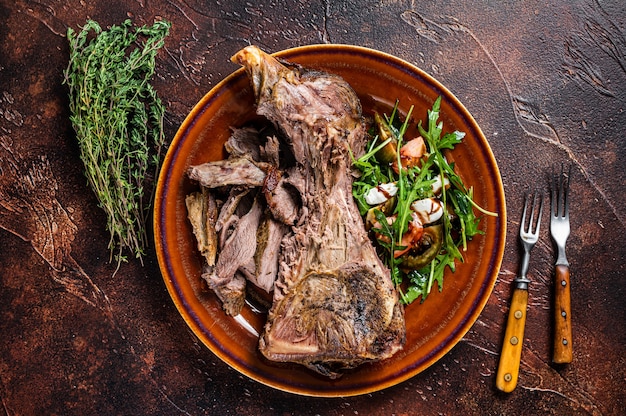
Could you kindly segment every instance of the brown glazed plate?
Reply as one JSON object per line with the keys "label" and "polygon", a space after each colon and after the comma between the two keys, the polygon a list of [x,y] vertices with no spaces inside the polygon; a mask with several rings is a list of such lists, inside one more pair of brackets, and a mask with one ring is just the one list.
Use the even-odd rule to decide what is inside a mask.
{"label": "brown glazed plate", "polygon": [[421,372],[446,354],[466,333],[477,319],[492,292],[500,267],[505,243],[506,227],[505,197],[499,170],[489,145],[474,119],[454,95],[433,78],[409,63],[379,51],[347,45],[312,45],[277,52],[275,56],[312,68],[320,69],[343,76],[360,97],[365,115],[375,111],[389,113],[397,99],[404,114],[413,105],[413,118],[425,120],[427,111],[438,96],[442,96],[440,119],[444,124],[444,131],[462,130],[467,135],[450,155],[456,164],[456,169],[467,185],[473,187],[475,201],[487,210],[498,213],[498,217],[484,216],[479,224],[485,234],[471,241],[464,255],[465,263],[457,263],[457,271],[445,274],[443,291],[434,290],[424,303],[417,301],[406,308],[407,341],[403,350],[387,360],[365,364],[348,371],[340,379],[332,380],[318,375],[299,365],[269,362],[258,352],[257,343],[265,321],[264,315],[247,306],[237,319],[227,316],[216,298],[201,281],[201,258],[196,249],[194,237],[186,215],[185,196],[198,187],[185,176],[189,166],[226,157],[222,146],[233,128],[256,118],[253,94],[248,78],[242,69],[236,70],[205,95],[186,118],[172,142],[164,161],[158,182],[154,213],[155,241],[159,265],[167,288],[177,308],[195,335],[217,356],[239,372],[261,383],[281,390],[303,395],[327,397],[365,394],[395,385]]}

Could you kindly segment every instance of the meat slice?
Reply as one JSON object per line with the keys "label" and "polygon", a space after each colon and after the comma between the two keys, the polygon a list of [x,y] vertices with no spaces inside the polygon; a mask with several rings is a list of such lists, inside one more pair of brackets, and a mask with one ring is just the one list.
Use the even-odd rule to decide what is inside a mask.
{"label": "meat slice", "polygon": [[274,289],[274,283],[278,274],[278,266],[279,256],[282,239],[289,231],[289,227],[282,223],[276,220],[270,215],[264,215],[260,222],[256,237],[257,244],[255,253],[252,259],[246,264],[239,269],[251,283],[269,293]]}
{"label": "meat slice", "polygon": [[230,316],[237,316],[241,311],[245,303],[246,281],[245,277],[241,274],[237,272],[229,279],[221,281],[215,279],[215,275],[212,268],[209,267],[203,272],[202,277],[221,301],[223,310]]}
{"label": "meat slice", "polygon": [[188,214],[188,218],[192,226],[193,232],[196,238],[198,249],[205,259],[209,266],[214,266],[219,242],[218,244],[217,232],[215,228],[218,216],[218,209],[215,197],[210,193],[208,189],[203,187],[201,191],[192,193],[187,196],[185,200]]}
{"label": "meat slice", "polygon": [[[252,260],[257,248],[256,234],[262,214],[262,209],[256,198],[249,212],[239,218],[232,232],[223,244],[214,268],[202,275],[211,289],[215,291],[222,302],[226,313],[234,316],[240,313],[245,301],[245,278],[237,273],[240,267]],[[244,279],[243,285],[239,280]]]}
{"label": "meat slice", "polygon": [[299,191],[290,182],[290,177],[281,172],[271,167],[268,172],[262,189],[269,209],[273,217],[284,224],[291,225],[295,224],[300,215],[301,204]]}
{"label": "meat slice", "polygon": [[267,142],[260,148],[260,156],[262,160],[271,164],[275,166],[279,166],[280,160],[280,144],[279,139],[275,136],[271,136],[267,138]]}
{"label": "meat slice", "polygon": [[232,187],[230,190],[227,198],[220,209],[215,227],[219,237],[219,249],[222,249],[224,243],[227,239],[235,225],[239,219],[238,210],[241,215],[245,213],[242,208],[242,200],[248,197],[251,192],[249,188]]}
{"label": "meat slice", "polygon": [[260,162],[255,162],[245,157],[236,158],[210,162],[190,167],[188,174],[190,178],[197,181],[203,186],[210,188],[215,188],[232,185],[243,185],[253,187],[257,187],[263,185],[266,175],[267,165]]}
{"label": "meat slice", "polygon": [[231,135],[225,143],[225,148],[231,158],[237,158],[246,157],[256,161],[261,161],[261,151],[262,141],[260,132],[255,128],[251,126],[233,129]]}
{"label": "meat slice", "polygon": [[257,113],[266,116],[284,135],[296,161],[296,165],[290,177],[299,193],[302,206],[300,217],[293,227],[293,233],[283,238],[278,279],[275,284],[273,303],[258,347],[265,357],[275,361],[300,363],[330,377],[338,377],[340,369],[355,367],[363,362],[387,358],[403,347],[406,332],[403,311],[388,271],[380,261],[368,237],[351,192],[352,185],[350,149],[356,154],[362,152],[366,135],[359,100],[349,85],[338,76],[285,65],[251,45],[237,53],[232,59],[243,66],[250,77],[257,101]]}

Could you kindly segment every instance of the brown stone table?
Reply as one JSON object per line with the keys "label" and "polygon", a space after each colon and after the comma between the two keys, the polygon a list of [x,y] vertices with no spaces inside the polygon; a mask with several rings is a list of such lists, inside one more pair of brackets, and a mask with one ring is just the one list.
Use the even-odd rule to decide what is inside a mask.
{"label": "brown stone table", "polygon": [[[482,415],[524,414],[529,415],[619,415],[626,409],[626,274],[626,205],[624,195],[626,180],[626,9],[622,1],[565,1],[419,2],[398,0],[282,2],[169,0],[104,2],[0,0],[0,401],[0,415],[76,414],[355,415],[471,414]],[[483,129],[499,164],[505,189],[509,217],[506,251],[495,289],[478,321],[454,349],[424,372],[390,389],[362,396],[333,399],[302,397],[268,388],[239,374],[215,357],[189,330],[166,292],[152,249],[144,267],[132,260],[111,278],[116,265],[109,263],[105,219],[86,183],[68,115],[67,87],[61,84],[68,58],[67,27],[78,28],[90,17],[106,27],[130,17],[138,24],[151,24],[155,18],[167,19],[174,25],[159,56],[154,83],[167,108],[166,133],[170,141],[186,114],[207,91],[236,68],[227,58],[250,42],[270,51],[314,43],[347,43],[379,49],[414,63],[446,85],[467,107]],[[495,375],[513,281],[520,257],[517,236],[523,191],[542,184],[550,167],[565,161],[573,165],[572,232],[567,250],[572,269],[573,363],[559,367],[550,363],[551,302],[554,250],[545,225],[531,262],[530,300],[519,384],[508,396],[495,390]]]}

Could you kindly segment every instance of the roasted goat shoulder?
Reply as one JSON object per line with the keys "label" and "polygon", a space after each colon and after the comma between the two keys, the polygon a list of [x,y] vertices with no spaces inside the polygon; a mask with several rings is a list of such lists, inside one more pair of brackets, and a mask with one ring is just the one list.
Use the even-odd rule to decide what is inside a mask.
{"label": "roasted goat shoulder", "polygon": [[257,113],[268,118],[284,136],[297,164],[290,174],[290,181],[299,192],[302,205],[301,214],[291,233],[283,239],[279,261],[279,272],[274,291],[273,301],[259,346],[261,352],[269,360],[300,363],[331,377],[338,377],[340,369],[351,368],[365,362],[388,358],[402,348],[405,338],[404,313],[388,271],[381,262],[367,235],[351,193],[352,185],[350,149],[358,155],[364,146],[365,132],[360,103],[352,88],[340,77],[283,63],[252,45],[237,53],[231,60],[243,66],[250,78],[257,99]]}

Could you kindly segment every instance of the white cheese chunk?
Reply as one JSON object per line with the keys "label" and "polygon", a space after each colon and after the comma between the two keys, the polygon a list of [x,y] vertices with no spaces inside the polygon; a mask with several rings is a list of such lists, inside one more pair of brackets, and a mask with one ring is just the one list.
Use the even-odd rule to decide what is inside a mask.
{"label": "white cheese chunk", "polygon": [[425,225],[430,224],[438,220],[442,217],[443,213],[443,207],[440,201],[435,198],[427,198],[423,199],[414,201],[411,205],[411,209],[417,214],[421,222]]}
{"label": "white cheese chunk", "polygon": [[371,206],[375,206],[384,203],[392,197],[396,195],[398,189],[395,183],[386,183],[370,189],[364,196],[366,202]]}
{"label": "white cheese chunk", "polygon": [[[435,182],[431,185],[433,191],[435,195],[437,195],[441,194],[442,188],[442,186],[441,175],[437,175],[435,178]],[[448,189],[450,185],[450,180],[446,177],[444,178],[445,188]]]}

